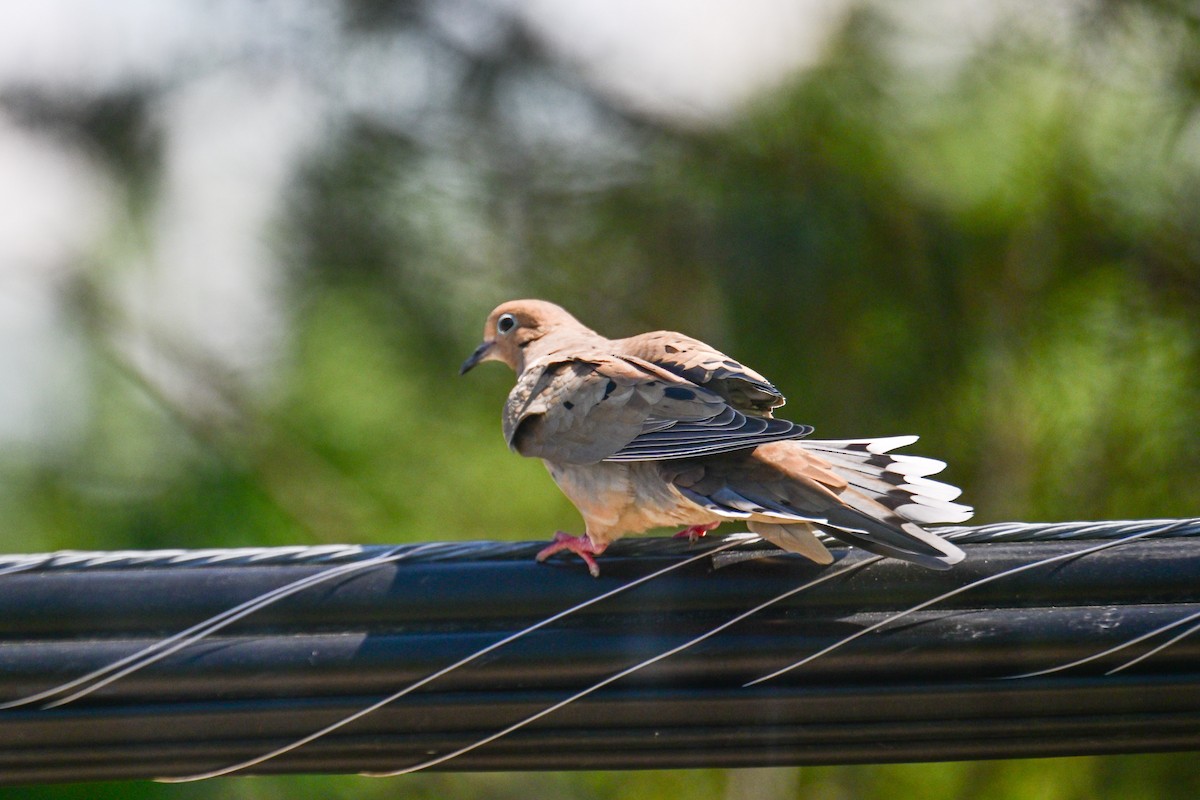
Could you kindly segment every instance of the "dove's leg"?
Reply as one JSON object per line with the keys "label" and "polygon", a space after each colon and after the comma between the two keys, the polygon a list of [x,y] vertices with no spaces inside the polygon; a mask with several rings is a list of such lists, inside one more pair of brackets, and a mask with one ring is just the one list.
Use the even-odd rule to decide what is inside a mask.
{"label": "dove's leg", "polygon": [[539,551],[536,556],[537,562],[542,562],[552,555],[564,550],[574,553],[581,557],[587,565],[590,574],[594,577],[599,577],[599,567],[593,556],[603,552],[607,545],[596,547],[586,534],[575,536],[557,530],[551,544]]}
{"label": "dove's leg", "polygon": [[719,521],[710,523],[691,526],[674,534],[673,538],[687,538],[690,542],[694,542],[698,539],[704,536],[707,532],[715,529],[720,525]]}

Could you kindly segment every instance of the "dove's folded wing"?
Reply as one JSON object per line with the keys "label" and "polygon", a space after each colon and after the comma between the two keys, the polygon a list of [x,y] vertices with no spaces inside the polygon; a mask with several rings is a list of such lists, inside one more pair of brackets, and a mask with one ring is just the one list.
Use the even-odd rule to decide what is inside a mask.
{"label": "dove's folded wing", "polygon": [[773,409],[784,405],[785,399],[776,387],[762,375],[703,342],[673,331],[655,331],[615,341],[621,352],[656,365],[692,383],[710,390],[721,396],[736,410],[752,416],[770,416]]}
{"label": "dove's folded wing", "polygon": [[812,429],[786,421],[746,415],[729,404],[721,395],[654,364],[632,356],[617,356],[596,352],[528,365],[511,393],[505,409],[504,431],[511,448],[524,455],[570,464],[584,464],[602,461],[653,461],[714,454],[749,448],[768,442],[804,436]]}

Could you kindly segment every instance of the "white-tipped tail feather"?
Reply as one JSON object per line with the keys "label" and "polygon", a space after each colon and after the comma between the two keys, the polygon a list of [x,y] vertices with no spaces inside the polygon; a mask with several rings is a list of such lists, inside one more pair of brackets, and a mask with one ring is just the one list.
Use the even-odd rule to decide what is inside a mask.
{"label": "white-tipped tail feather", "polygon": [[937,568],[945,568],[961,561],[965,554],[957,546],[924,529],[920,525],[964,522],[972,516],[973,508],[952,501],[962,493],[959,488],[925,477],[943,470],[945,462],[916,456],[890,455],[890,450],[916,442],[917,436],[896,436],[876,439],[802,441],[801,445],[830,464],[834,471],[850,484],[839,496],[849,507],[848,514],[832,514],[822,527],[830,535],[875,552],[898,557]]}
{"label": "white-tipped tail feather", "polygon": [[905,560],[942,570],[962,560],[964,553],[958,547],[923,529],[921,525],[963,521],[971,516],[972,508],[951,501],[960,494],[958,488],[923,477],[945,466],[932,459],[888,455],[888,450],[913,442],[917,437],[891,437],[884,439],[828,441],[791,441],[764,445],[742,459],[669,462],[660,466],[661,474],[688,501],[721,518],[745,520],[751,531],[784,549],[804,555],[821,564],[832,558],[816,534],[821,533],[872,552]]}

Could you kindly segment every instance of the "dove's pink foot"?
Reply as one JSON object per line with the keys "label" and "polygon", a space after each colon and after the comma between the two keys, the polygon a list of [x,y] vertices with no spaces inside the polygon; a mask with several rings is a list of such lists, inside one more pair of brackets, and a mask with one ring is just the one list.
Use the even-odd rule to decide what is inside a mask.
{"label": "dove's pink foot", "polygon": [[590,574],[594,577],[599,577],[599,567],[593,556],[602,553],[605,547],[596,548],[586,534],[575,536],[557,530],[551,544],[539,551],[536,556],[537,562],[542,562],[552,555],[564,550],[574,553],[581,557],[587,565]]}
{"label": "dove's pink foot", "polygon": [[711,523],[691,526],[674,534],[673,538],[687,538],[691,544],[698,539],[702,537],[709,531],[716,529],[720,525],[720,521]]}

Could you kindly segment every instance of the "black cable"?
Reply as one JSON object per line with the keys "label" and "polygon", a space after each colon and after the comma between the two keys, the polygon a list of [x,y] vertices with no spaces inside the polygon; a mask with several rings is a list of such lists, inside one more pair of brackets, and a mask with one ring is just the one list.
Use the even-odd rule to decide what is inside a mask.
{"label": "black cable", "polygon": [[[451,770],[616,768],[877,762],[1194,749],[1200,739],[1200,635],[1187,635],[1122,672],[1105,674],[1189,629],[1179,622],[1200,612],[1200,520],[1144,522],[992,525],[951,531],[969,557],[952,570],[937,573],[892,560],[876,560],[770,605],[705,640],[702,635],[758,605],[864,557],[842,550],[830,568],[731,537],[711,537],[694,546],[668,539],[622,539],[604,554],[601,579],[592,579],[576,558],[533,563],[539,543],[437,543],[424,545],[64,554],[0,557],[0,702],[39,699],[0,711],[0,783],[19,783],[184,775],[219,769],[282,748],[557,612],[617,591],[500,647],[327,735],[248,768],[253,772],[395,771],[468,746],[615,674],[693,640],[698,642],[498,739],[433,766]],[[295,591],[207,633],[204,621],[289,584]],[[161,656],[86,694],[92,683],[118,674],[107,667],[138,652]],[[830,653],[770,681],[743,688],[747,682],[831,646]],[[894,615],[980,579],[986,582],[893,621]],[[202,637],[166,654],[161,642],[191,627]],[[995,580],[986,579],[1045,558],[1057,561]],[[69,690],[51,690],[88,674],[97,675]],[[670,570],[625,591],[620,588],[659,570]],[[1072,554],[1106,541],[1112,546],[1074,558]],[[1013,677],[1075,663],[1079,665],[1031,677]],[[835,645],[875,624],[878,631]],[[83,691],[63,706],[43,707]]]}

